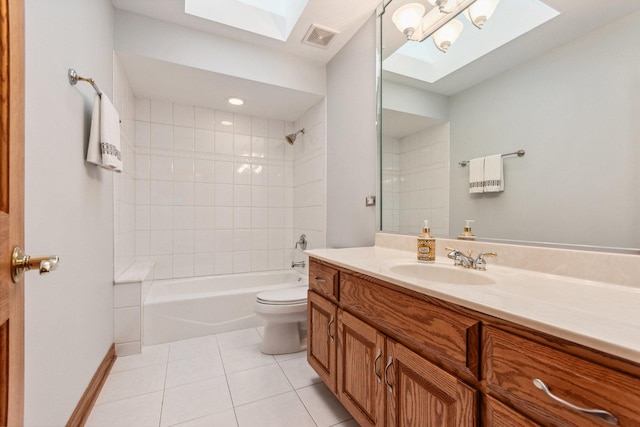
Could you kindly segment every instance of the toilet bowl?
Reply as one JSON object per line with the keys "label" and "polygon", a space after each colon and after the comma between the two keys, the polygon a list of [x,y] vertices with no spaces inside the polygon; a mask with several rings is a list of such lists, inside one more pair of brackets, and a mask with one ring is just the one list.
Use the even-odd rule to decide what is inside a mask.
{"label": "toilet bowl", "polygon": [[262,292],[257,295],[255,306],[255,314],[265,322],[265,327],[261,350],[264,354],[281,354],[297,352],[306,349],[307,292],[308,286],[297,286],[287,288]]}

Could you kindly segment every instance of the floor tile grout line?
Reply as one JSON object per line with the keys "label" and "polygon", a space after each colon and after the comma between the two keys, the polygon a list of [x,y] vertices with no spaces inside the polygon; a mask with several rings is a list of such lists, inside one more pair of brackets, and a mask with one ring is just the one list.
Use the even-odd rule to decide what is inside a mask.
{"label": "floor tile grout line", "polygon": [[165,377],[162,392],[162,398],[160,408],[160,415],[158,421],[158,427],[162,427],[162,421],[164,405],[164,401],[166,392],[166,384],[168,372],[170,352],[170,346],[169,346],[166,363],[165,366]]}
{"label": "floor tile grout line", "polygon": [[[318,383],[305,384],[303,387],[296,388],[281,364],[305,357],[305,353],[281,360],[280,360],[272,354],[273,362],[249,368],[234,372],[228,372],[228,368],[225,364],[222,355],[225,351],[240,349],[257,345],[254,343],[226,349],[221,349],[218,339],[218,334],[214,334],[203,337],[195,337],[198,338],[204,338],[208,337],[215,338],[215,350],[209,352],[201,353],[173,361],[171,360],[172,345],[181,341],[175,341],[167,344],[164,374],[163,388],[160,390],[152,391],[138,395],[104,403],[109,403],[117,401],[136,397],[158,392],[162,391],[162,398],[160,408],[159,426],[162,426],[162,420],[166,391],[171,388],[183,386],[200,382],[200,380],[174,386],[167,388],[169,373],[169,364],[173,362],[185,361],[199,357],[204,357],[217,354],[220,359],[223,374],[202,379],[202,381],[218,378],[224,375],[224,380],[226,384],[231,403],[231,408],[219,411],[199,417],[187,420],[182,420],[178,424],[195,420],[226,411],[232,409],[237,426],[240,426],[237,409],[245,406],[288,393],[292,391],[295,393],[297,399],[303,406],[315,426],[318,426],[318,422],[314,419],[306,405],[298,393],[299,390],[309,387],[317,385]],[[229,381],[229,375],[272,365],[276,365],[285,377],[291,389],[286,391],[254,400],[250,402],[245,402],[240,405],[236,405],[233,398]],[[154,366],[162,365],[162,363],[157,362],[146,365],[144,365],[116,372],[117,373],[129,371],[134,369],[147,368]],[[250,328],[253,330],[262,338],[258,328]],[[350,418],[333,425],[335,426],[348,421],[353,418]]]}
{"label": "floor tile grout line", "polygon": [[150,391],[135,395],[116,399],[94,404],[94,407],[110,404],[127,400],[140,397],[149,395],[154,393],[163,392],[163,389],[159,389],[157,390]]}

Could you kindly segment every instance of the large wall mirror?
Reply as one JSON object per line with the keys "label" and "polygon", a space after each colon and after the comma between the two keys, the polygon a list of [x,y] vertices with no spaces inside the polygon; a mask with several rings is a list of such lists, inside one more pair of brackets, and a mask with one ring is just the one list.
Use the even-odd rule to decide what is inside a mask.
{"label": "large wall mirror", "polygon": [[[386,4],[379,23],[380,33],[381,118],[380,137],[380,226],[383,231],[417,235],[424,219],[429,219],[435,237],[457,237],[468,219],[474,220],[473,231],[480,240],[619,250],[640,253],[640,6],[640,0],[476,0],[477,8],[489,6],[493,13],[477,29],[471,9],[454,17],[462,30],[458,37],[437,47],[432,36],[416,42],[427,14],[458,6],[461,0],[392,0]],[[507,156],[503,158],[504,192],[469,193],[469,167],[460,166],[461,161],[524,150],[524,157]],[[423,21],[412,30],[402,31],[407,19],[397,11],[409,4],[416,4]]]}

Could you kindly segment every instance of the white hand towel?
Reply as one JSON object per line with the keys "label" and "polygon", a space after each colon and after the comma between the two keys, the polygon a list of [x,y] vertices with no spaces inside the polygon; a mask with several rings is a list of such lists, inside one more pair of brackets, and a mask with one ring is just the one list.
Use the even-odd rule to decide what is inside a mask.
{"label": "white hand towel", "polygon": [[469,193],[484,193],[484,168],[485,158],[478,158],[470,160],[469,165]]}
{"label": "white hand towel", "polygon": [[486,157],[484,163],[484,192],[499,192],[504,191],[503,161],[502,155],[499,154]]}
{"label": "white hand towel", "polygon": [[87,157],[87,161],[112,171],[118,172],[122,172],[122,160],[120,148],[120,135],[119,116],[117,112],[108,97],[104,94],[95,96],[93,106],[92,119]]}

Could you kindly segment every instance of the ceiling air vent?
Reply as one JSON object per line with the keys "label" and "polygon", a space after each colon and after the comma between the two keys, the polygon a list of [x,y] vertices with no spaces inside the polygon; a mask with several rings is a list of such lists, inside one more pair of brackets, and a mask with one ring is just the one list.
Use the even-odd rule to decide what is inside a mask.
{"label": "ceiling air vent", "polygon": [[328,28],[314,24],[310,26],[310,27],[302,41],[302,43],[322,48],[327,48],[327,47],[333,39],[339,32]]}

